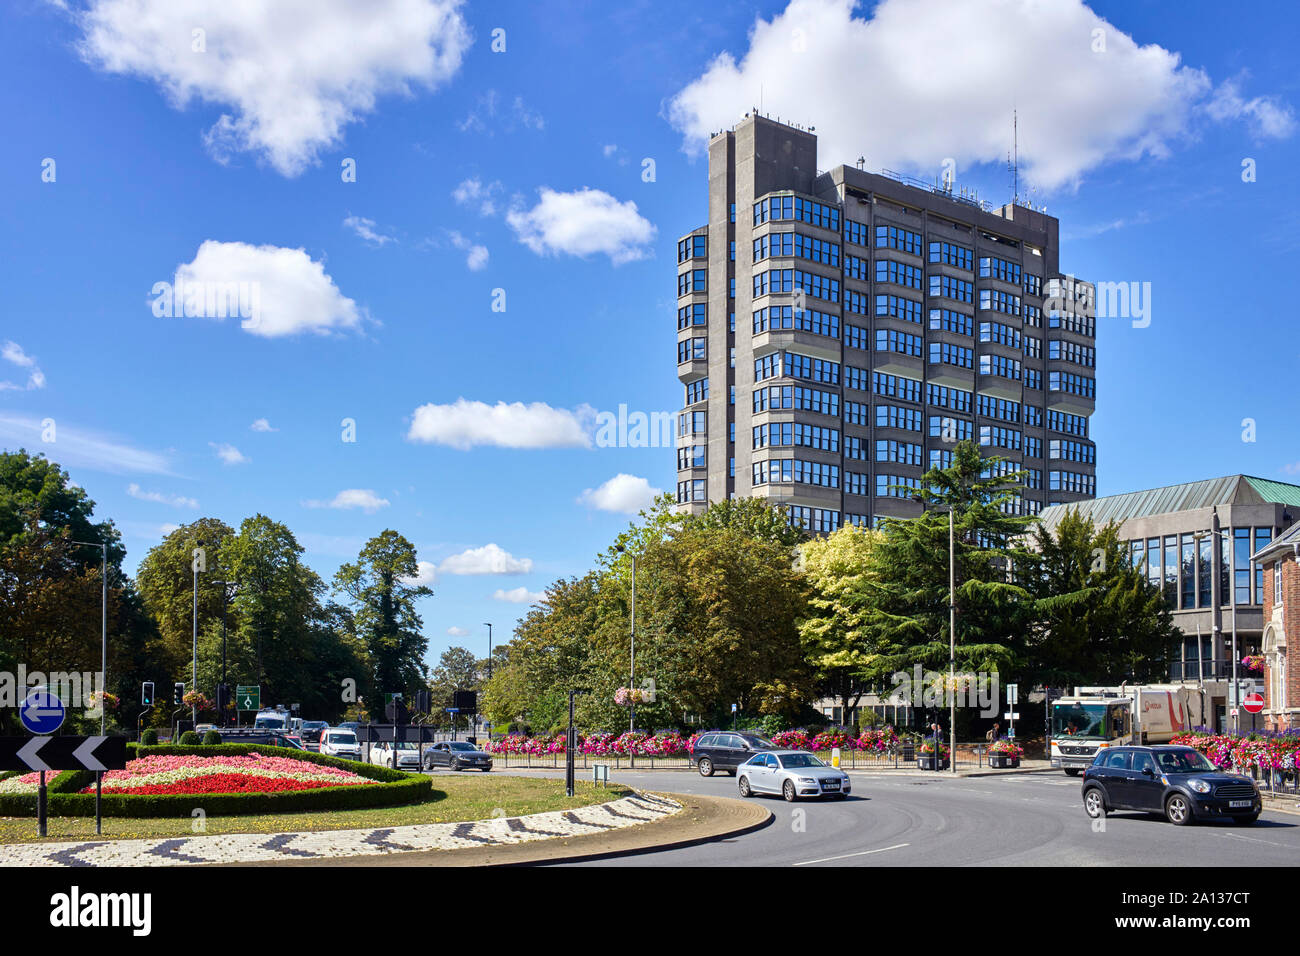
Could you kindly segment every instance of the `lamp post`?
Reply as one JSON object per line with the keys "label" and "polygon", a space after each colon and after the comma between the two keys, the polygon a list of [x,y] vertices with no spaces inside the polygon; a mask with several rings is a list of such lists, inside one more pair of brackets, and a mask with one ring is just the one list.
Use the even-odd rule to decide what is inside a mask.
{"label": "lamp post", "polygon": [[238,582],[221,581],[211,582],[215,586],[220,586],[222,590],[222,663],[220,688],[217,695],[218,717],[219,725],[226,727],[226,706],[228,695],[227,670],[227,612],[228,602],[232,594],[238,591]]}
{"label": "lamp post", "polygon": [[[1239,732],[1240,689],[1238,682],[1238,648],[1236,602],[1235,597],[1235,579],[1229,578],[1230,608],[1232,615],[1232,642],[1231,683],[1230,700],[1235,704],[1232,708],[1233,734]],[[1197,541],[1208,536],[1216,536],[1231,543],[1232,538],[1226,531],[1216,530],[1197,532],[1193,535]],[[1221,581],[1222,548],[1216,546],[1214,557],[1215,576],[1212,580],[1217,583]],[[1214,613],[1219,615],[1221,603],[1215,603]],[[1215,633],[1219,633],[1221,628],[1216,624],[1213,629]],[[1214,518],[1217,525],[1217,511]]]}
{"label": "lamp post", "polygon": [[[493,626],[491,622],[483,622],[488,629],[488,637],[489,653],[487,661],[488,667],[488,681],[490,682],[492,678],[493,654],[492,631]],[[489,742],[491,741],[491,727],[490,718],[487,721],[487,734]]]}
{"label": "lamp post", "polygon": [[[107,668],[106,660],[107,630],[107,542],[98,543],[75,541],[70,541],[71,544],[89,547],[95,547],[101,549],[101,667],[99,700],[100,718],[100,735],[105,736],[106,718]],[[102,796],[102,787],[103,771],[96,771],[96,834],[102,834],[102,817],[100,811]]]}
{"label": "lamp post", "polygon": [[[634,552],[627,551],[623,545],[617,545],[616,550],[620,553],[627,553],[631,560],[632,578],[630,616],[630,678],[629,683],[630,707],[629,732],[635,731],[635,694],[635,607],[636,585],[636,556]],[[629,758],[631,767],[635,766],[634,746],[629,745]]]}
{"label": "lamp post", "polygon": [[[953,502],[948,505],[949,529],[949,628],[950,648],[949,671],[950,736],[950,757],[952,774],[956,775],[956,737],[955,724],[956,702],[955,671],[955,626],[956,612],[955,589],[955,523]],[[940,738],[936,729],[935,763],[936,769],[941,765]],[[926,501],[921,495],[912,495],[913,500],[924,505]]]}

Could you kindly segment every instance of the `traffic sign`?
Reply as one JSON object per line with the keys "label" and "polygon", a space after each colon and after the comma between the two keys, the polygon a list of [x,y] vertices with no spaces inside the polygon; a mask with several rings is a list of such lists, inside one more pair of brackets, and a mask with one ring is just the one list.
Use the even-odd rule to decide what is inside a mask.
{"label": "traffic sign", "polygon": [[1010,683],[1006,687],[1007,705],[1014,707],[1018,702],[1018,684],[1014,683]]}
{"label": "traffic sign", "polygon": [[260,710],[260,685],[237,685],[235,698],[238,711],[255,711]]}
{"label": "traffic sign", "polygon": [[1008,728],[1007,736],[1010,740],[1015,738],[1015,730],[1014,726]]}
{"label": "traffic sign", "polygon": [[1246,711],[1252,714],[1260,713],[1264,708],[1264,700],[1263,696],[1257,693],[1253,693],[1245,697],[1242,705]]}
{"label": "traffic sign", "polygon": [[43,735],[55,732],[62,724],[65,718],[66,712],[63,702],[46,688],[37,688],[24,699],[20,706],[20,718],[25,728],[33,734]]}
{"label": "traffic sign", "polygon": [[126,738],[119,736],[37,736],[33,737],[0,737],[0,770],[37,771],[86,770],[98,771],[124,769],[126,762]]}
{"label": "traffic sign", "polygon": [[1007,712],[1003,714],[1005,719],[1009,721],[1020,719],[1020,714],[1017,712]]}

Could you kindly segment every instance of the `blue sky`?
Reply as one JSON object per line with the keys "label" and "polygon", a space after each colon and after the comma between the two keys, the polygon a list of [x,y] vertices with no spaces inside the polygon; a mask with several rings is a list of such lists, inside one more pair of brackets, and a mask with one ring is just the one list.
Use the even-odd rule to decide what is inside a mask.
{"label": "blue sky", "polygon": [[[373,534],[392,526],[416,543],[436,592],[422,607],[432,660],[451,643],[486,651],[485,620],[503,641],[531,595],[557,577],[584,572],[651,489],[675,486],[672,449],[595,447],[592,415],[605,410],[675,411],[683,399],[673,371],[675,240],[705,219],[706,171],[700,136],[735,121],[761,94],[765,111],[819,128],[822,169],[857,158],[933,180],[944,157],[956,159],[958,183],[999,204],[1007,198],[1011,109],[1018,109],[1023,179],[1061,222],[1063,267],[1085,279],[1151,283],[1151,324],[1100,320],[1096,439],[1100,495],[1237,472],[1300,482],[1296,346],[1284,289],[1298,257],[1296,81],[1289,39],[1300,31],[1294,4],[1061,3],[1053,9],[934,0],[852,6],[839,0],[744,4],[639,3],[495,4],[485,10],[441,0],[385,0],[360,7],[316,0],[311,17],[260,12],[252,1],[136,0],[155,16],[127,16],[124,0],[18,0],[0,12],[0,111],[6,126],[0,157],[0,276],[7,293],[0,332],[0,447],[43,451],[64,465],[123,533],[132,569],[169,526],[212,515],[234,524],[259,510],[288,524],[325,580]],[[155,284],[172,282],[260,279],[259,322],[154,315]]]}

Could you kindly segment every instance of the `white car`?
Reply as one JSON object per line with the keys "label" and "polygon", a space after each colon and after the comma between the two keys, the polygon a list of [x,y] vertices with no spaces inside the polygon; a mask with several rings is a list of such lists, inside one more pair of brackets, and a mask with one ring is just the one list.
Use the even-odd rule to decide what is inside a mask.
{"label": "white car", "polygon": [[417,743],[403,743],[396,744],[396,765],[394,761],[394,743],[384,743],[370,744],[370,762],[393,769],[411,770],[417,772],[421,770]]}
{"label": "white car", "polygon": [[790,802],[806,797],[830,796],[836,799],[843,799],[851,792],[851,782],[847,773],[828,765],[809,752],[793,750],[777,750],[757,753],[739,766],[737,772],[737,785],[742,798],[761,793],[779,794]]}
{"label": "white car", "polygon": [[349,730],[328,728],[321,732],[319,752],[324,755],[360,761],[361,757],[360,745],[355,733]]}

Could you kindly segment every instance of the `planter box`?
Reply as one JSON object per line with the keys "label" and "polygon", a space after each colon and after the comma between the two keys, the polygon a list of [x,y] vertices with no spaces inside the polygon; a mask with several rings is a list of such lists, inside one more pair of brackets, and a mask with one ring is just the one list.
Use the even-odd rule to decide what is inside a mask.
{"label": "planter box", "polygon": [[1003,769],[1018,768],[1020,764],[1020,759],[1018,755],[996,754],[988,754],[989,767],[995,769]]}
{"label": "planter box", "polygon": [[[932,755],[917,755],[917,769],[933,771],[936,770],[935,763],[935,757]],[[949,765],[948,759],[942,759],[937,769],[942,770],[948,769]]]}

